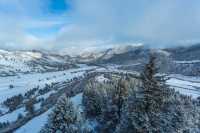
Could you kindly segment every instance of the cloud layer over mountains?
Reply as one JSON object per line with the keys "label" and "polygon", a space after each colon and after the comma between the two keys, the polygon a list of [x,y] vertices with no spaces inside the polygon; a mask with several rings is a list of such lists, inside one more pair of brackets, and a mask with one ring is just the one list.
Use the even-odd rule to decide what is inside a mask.
{"label": "cloud layer over mountains", "polygon": [[115,44],[122,45],[126,43],[141,42],[150,43],[155,46],[163,46],[171,44],[172,45],[184,42],[198,42],[200,37],[200,29],[199,31],[200,23],[200,0],[194,0],[190,1],[184,0],[170,0],[166,1],[160,0],[151,1],[147,0],[86,0],[55,0],[53,3],[53,0],[29,0],[31,1],[23,0],[0,0],[0,47],[10,49],[40,49],[53,50],[74,49],[84,47],[89,47]]}

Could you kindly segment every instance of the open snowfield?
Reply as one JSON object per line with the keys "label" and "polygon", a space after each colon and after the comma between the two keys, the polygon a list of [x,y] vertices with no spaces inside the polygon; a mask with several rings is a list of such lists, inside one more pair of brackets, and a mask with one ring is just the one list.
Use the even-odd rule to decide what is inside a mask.
{"label": "open snowfield", "polygon": [[48,116],[51,112],[51,109],[41,115],[37,117],[36,117],[23,126],[14,132],[17,133],[38,133],[42,128],[45,124],[47,122]]}
{"label": "open snowfield", "polygon": [[[88,66],[84,65],[80,65],[80,68],[76,69],[72,69],[64,71],[52,72],[45,73],[27,74],[22,74],[18,76],[0,77],[0,110],[2,113],[6,113],[5,115],[1,116],[0,117],[0,122],[13,122],[17,120],[19,114],[25,116],[27,113],[24,107],[21,107],[9,113],[7,107],[3,106],[2,104],[6,99],[16,95],[21,94],[23,95],[28,91],[34,88],[34,87],[38,87],[41,89],[43,89],[44,88],[46,84],[57,83],[63,84],[61,83],[72,79],[76,77],[83,76],[83,74],[87,71],[85,70],[90,70],[95,68],[97,67]],[[55,93],[55,89],[37,97],[37,99],[43,98],[45,99],[51,95],[53,93]],[[36,110],[40,108],[40,104],[42,103],[38,103],[34,105]],[[14,88],[10,88],[10,85],[14,86],[12,87]]]}
{"label": "open snowfield", "polygon": [[[8,98],[19,94],[24,94],[29,90],[35,87],[39,86],[39,88],[43,88],[46,84],[56,83],[60,83],[83,75],[86,71],[87,70],[89,70],[101,72],[105,71],[105,68],[103,68],[92,66],[80,65],[80,68],[76,69],[72,69],[64,71],[52,72],[45,73],[25,74],[17,75],[19,76],[0,77],[0,103],[1,103]],[[193,77],[178,75],[169,75],[170,79],[167,82],[168,85],[184,94],[192,96],[194,98],[196,98],[200,96],[200,77]],[[49,110],[42,114],[34,118],[17,130],[16,129],[15,133],[36,133],[41,130],[42,126],[43,127],[47,120],[48,116],[51,112],[51,108]],[[19,114],[26,115],[27,112],[26,112],[24,107],[21,107],[21,108],[0,117],[0,122],[5,122],[7,121],[12,122],[16,120]],[[81,109],[79,106],[81,105],[82,97],[82,93],[79,94],[71,98],[72,101],[77,108],[77,109]],[[106,78],[101,75],[97,77],[96,76],[96,80],[100,82],[107,80]],[[51,91],[43,95],[39,96],[37,97],[39,98],[47,98],[54,91]],[[106,70],[110,72],[112,71],[116,72],[118,70],[114,67],[110,67],[110,68]],[[40,108],[40,103],[36,104],[35,105],[35,109]],[[6,110],[6,108],[1,106],[0,110]],[[10,88],[10,85],[13,85],[13,88]]]}
{"label": "open snowfield", "polygon": [[[29,90],[33,88],[38,86],[41,88],[45,86],[45,84],[49,84],[59,82],[66,81],[74,78],[75,77],[81,76],[86,72],[84,71],[92,69],[96,67],[81,65],[81,68],[76,69],[72,69],[64,71],[52,72],[43,73],[29,74],[25,74],[17,76],[1,77],[0,78],[0,103],[1,103],[8,98],[14,96],[14,95],[23,94]],[[13,88],[8,87],[13,84]]]}
{"label": "open snowfield", "polygon": [[[14,132],[17,133],[38,133],[42,128],[44,126],[48,119],[48,115],[51,113],[51,109],[48,110],[48,111],[37,117],[36,117],[20,128],[16,131]],[[78,94],[75,96],[71,98],[72,103],[74,104],[75,108],[79,109],[80,106],[82,102],[82,93],[81,93],[79,94]]]}
{"label": "open snowfield", "polygon": [[168,86],[169,84],[170,86],[178,91],[183,94],[191,96],[194,98],[196,98],[200,96],[200,77],[182,76],[184,75],[172,75],[168,76],[171,78],[167,81]]}

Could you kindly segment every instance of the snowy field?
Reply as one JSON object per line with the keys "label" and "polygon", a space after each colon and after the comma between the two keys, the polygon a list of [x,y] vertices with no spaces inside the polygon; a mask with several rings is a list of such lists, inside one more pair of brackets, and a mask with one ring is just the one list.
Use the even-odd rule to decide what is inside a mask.
{"label": "snowy field", "polygon": [[23,126],[22,127],[15,131],[15,133],[38,133],[42,128],[45,124],[47,122],[48,116],[51,112],[51,109],[41,115],[37,117],[34,118]]}
{"label": "snowy field", "polygon": [[[44,88],[46,84],[50,85],[53,83],[57,83],[61,85],[62,85],[63,82],[68,81],[76,77],[84,76],[82,75],[87,72],[85,71],[97,68],[92,66],[80,65],[80,68],[76,69],[72,69],[64,71],[52,72],[47,73],[27,74],[15,76],[4,77],[0,77],[0,110],[2,113],[6,113],[5,115],[1,116],[0,117],[0,122],[13,122],[17,120],[19,114],[25,116],[27,113],[24,107],[21,107],[11,112],[8,112],[8,108],[4,106],[3,107],[2,101],[3,103],[6,99],[16,95],[21,94],[23,95],[28,91],[34,88],[35,87],[39,87],[39,89],[43,89]],[[52,90],[42,95],[37,96],[37,99],[43,98],[45,99],[55,92],[55,90]],[[35,110],[40,109],[40,104],[42,103],[38,103],[33,106],[35,106]],[[14,86],[12,87],[14,88],[10,88],[10,85]]]}
{"label": "snowy field", "polygon": [[[101,68],[93,66],[80,65],[80,68],[76,69],[72,69],[64,71],[52,72],[47,73],[29,74],[22,75],[7,77],[0,77],[0,103],[1,103],[8,98],[18,94],[24,94],[29,90],[35,87],[39,86],[39,88],[44,88],[45,84],[58,83],[62,82],[81,76],[88,70],[96,71],[101,72],[105,71],[105,69],[106,68]],[[196,98],[200,96],[200,77],[191,77],[179,75],[169,75],[170,79],[167,82],[167,84],[184,94],[192,96],[194,98]],[[34,118],[30,121],[14,132],[16,133],[37,133],[43,127],[47,120],[48,116],[51,112],[51,108],[49,110],[42,114]],[[16,120],[18,116],[18,114],[21,114],[26,115],[27,111],[26,113],[24,106],[12,112],[7,114],[0,117],[0,122],[4,122],[9,121],[11,122]],[[71,99],[75,106],[79,109],[81,109],[80,107],[82,99],[82,92],[74,97],[71,98]],[[98,77],[96,77],[96,80],[100,82],[106,81],[109,79],[107,79],[101,75]],[[110,72],[113,71],[115,72],[120,70],[118,70],[112,66],[106,70]],[[52,91],[38,97],[43,98],[41,97],[45,98],[49,96],[49,95],[54,92]],[[40,108],[40,103],[36,104],[35,105],[35,109]],[[13,85],[13,88],[10,88],[10,85]],[[0,109],[4,110],[4,107],[1,107]]]}
{"label": "snowy field", "polygon": [[[76,69],[72,69],[64,71],[53,72],[43,73],[29,74],[25,74],[17,76],[1,77],[0,78],[0,103],[1,103],[8,98],[14,96],[14,95],[23,94],[29,90],[33,88],[38,86],[41,88],[42,88],[46,85],[44,84],[48,84],[65,81],[75,78],[74,77],[82,76],[85,72],[87,70],[89,70],[94,68],[96,67],[81,65],[81,68]],[[10,88],[10,85],[14,86],[12,87],[14,88]]]}
{"label": "snowy field", "polygon": [[167,81],[167,84],[171,86],[171,88],[173,88],[180,92],[180,93],[191,96],[194,98],[196,98],[200,96],[200,77],[182,76],[184,75],[172,75],[168,76],[171,78]]}
{"label": "snowy field", "polygon": [[[20,128],[16,131],[14,132],[17,133],[38,133],[42,128],[44,126],[48,119],[48,115],[51,113],[51,109],[48,110],[48,111],[37,117],[36,117]],[[71,100],[72,102],[75,107],[75,108],[79,109],[80,106],[82,102],[82,93],[79,94],[71,98]]]}

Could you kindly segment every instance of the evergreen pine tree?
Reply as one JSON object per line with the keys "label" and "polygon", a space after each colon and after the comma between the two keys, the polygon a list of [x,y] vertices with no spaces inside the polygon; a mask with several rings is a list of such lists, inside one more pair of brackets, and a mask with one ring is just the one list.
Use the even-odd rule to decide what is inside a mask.
{"label": "evergreen pine tree", "polygon": [[65,96],[62,96],[58,101],[53,111],[49,116],[48,122],[45,126],[41,131],[41,133],[78,133],[78,123],[79,119],[78,118],[78,114],[75,109],[72,102],[71,103],[70,99]]}
{"label": "evergreen pine tree", "polygon": [[26,102],[25,107],[29,114],[34,114],[35,110],[34,104],[35,104],[36,99],[35,98],[31,98],[30,100]]}
{"label": "evergreen pine tree", "polygon": [[103,101],[102,97],[104,97],[102,92],[103,90],[98,83],[93,83],[92,82],[88,83],[88,84],[84,90],[83,95],[83,104],[85,107],[85,111],[87,116],[90,117],[95,117],[99,116],[102,112],[102,99]]}
{"label": "evergreen pine tree", "polygon": [[[142,81],[143,83],[142,90],[145,103],[144,108],[145,106],[145,111],[150,111],[152,109],[151,107],[155,107],[155,106],[159,107],[162,103],[163,100],[162,89],[164,89],[160,87],[158,82],[155,77],[156,71],[157,71],[155,65],[155,58],[156,57],[152,56],[151,55],[149,63],[145,66],[144,72],[142,74]],[[154,109],[156,108],[153,108]]]}
{"label": "evergreen pine tree", "polygon": [[108,93],[108,96],[106,105],[103,109],[101,124],[102,122],[102,132],[112,133],[115,129],[116,127],[120,122],[123,107],[127,99],[128,95],[128,89],[129,89],[127,84],[128,84],[124,77],[122,78],[121,78],[117,81],[115,83],[112,87],[111,91],[106,92]]}
{"label": "evergreen pine tree", "polygon": [[117,114],[120,119],[121,117],[122,109],[123,105],[126,101],[128,96],[128,88],[126,80],[125,80],[121,78],[118,82],[116,87],[115,87],[113,99],[113,104],[117,106]]}
{"label": "evergreen pine tree", "polygon": [[116,131],[117,132],[125,132],[129,133],[134,132],[140,133],[147,132],[159,132],[158,128],[156,127],[159,127],[160,123],[158,123],[160,116],[160,112],[163,105],[168,95],[166,88],[165,81],[160,77],[156,77],[157,70],[155,64],[155,59],[157,59],[153,56],[151,56],[149,62],[145,67],[144,71],[141,75],[142,86],[136,91],[134,91],[130,94],[127,102],[123,109],[123,118],[122,118],[119,126]]}

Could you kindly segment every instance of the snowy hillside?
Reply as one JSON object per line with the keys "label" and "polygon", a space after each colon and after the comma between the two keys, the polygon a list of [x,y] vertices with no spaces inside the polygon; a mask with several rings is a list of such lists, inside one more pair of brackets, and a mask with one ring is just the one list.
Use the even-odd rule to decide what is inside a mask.
{"label": "snowy hillside", "polygon": [[102,48],[100,47],[101,48],[96,47],[92,49],[84,51],[79,55],[77,57],[78,60],[82,62],[89,62],[99,60],[106,60],[112,58],[113,56],[129,52],[134,51],[140,48],[143,48],[144,47],[143,44],[139,43],[137,44],[131,44],[121,45],[123,46],[119,45],[113,45]]}
{"label": "snowy hillside", "polygon": [[40,51],[10,51],[0,50],[0,76],[7,76],[14,75],[17,73],[21,73],[40,72],[53,71],[60,70],[64,70],[70,68],[75,67],[72,62],[68,57],[69,56],[62,56],[53,54],[38,52]]}
{"label": "snowy hillside", "polygon": [[[53,72],[48,72],[41,74],[42,73],[28,74],[21,74],[18,76],[16,76],[0,77],[0,123],[4,123],[8,122],[10,123],[14,122],[19,119],[19,115],[25,116],[28,115],[26,108],[23,104],[28,100],[29,100],[34,97],[37,102],[35,102],[34,107],[35,107],[35,111],[42,115],[40,115],[29,122],[25,125],[26,129],[25,130],[23,126],[18,132],[23,133],[27,132],[27,130],[28,130],[26,126],[31,124],[33,126],[34,124],[35,129],[31,131],[34,133],[37,133],[40,129],[37,124],[40,123],[41,128],[42,127],[47,118],[47,115],[49,111],[50,113],[50,109],[47,111],[43,104],[50,98],[54,95],[57,97],[60,97],[56,95],[61,95],[63,89],[67,89],[71,83],[75,82],[75,83],[79,82],[78,79],[81,79],[87,71],[95,69],[97,67],[93,66],[80,65],[79,64],[80,68],[77,68],[63,71]],[[5,100],[16,96],[20,96],[18,95],[23,95],[24,99],[22,103],[13,110],[9,110],[9,108],[4,105]],[[56,100],[54,97],[53,101],[55,100],[56,103]],[[12,85],[12,88],[9,87]],[[41,113],[41,111],[43,112],[45,113]]]}

